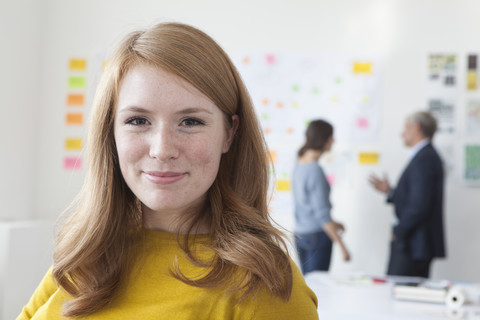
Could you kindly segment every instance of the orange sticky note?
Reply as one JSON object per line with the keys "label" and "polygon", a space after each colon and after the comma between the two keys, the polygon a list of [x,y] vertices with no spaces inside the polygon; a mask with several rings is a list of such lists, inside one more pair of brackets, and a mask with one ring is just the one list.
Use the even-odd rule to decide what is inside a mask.
{"label": "orange sticky note", "polygon": [[79,70],[83,71],[86,70],[86,60],[84,59],[70,59],[69,68],[71,70]]}
{"label": "orange sticky note", "polygon": [[277,162],[277,153],[274,151],[270,151],[269,154],[270,154],[270,158],[267,160],[270,161],[274,164]]}
{"label": "orange sticky note", "polygon": [[81,150],[82,148],[82,139],[74,138],[67,138],[65,141],[65,149],[68,150]]}
{"label": "orange sticky note", "polygon": [[67,97],[67,105],[72,106],[80,106],[84,105],[84,95],[82,94],[68,94]]}
{"label": "orange sticky note", "polygon": [[79,125],[83,124],[83,114],[81,113],[67,113],[66,118],[66,123],[69,125]]}

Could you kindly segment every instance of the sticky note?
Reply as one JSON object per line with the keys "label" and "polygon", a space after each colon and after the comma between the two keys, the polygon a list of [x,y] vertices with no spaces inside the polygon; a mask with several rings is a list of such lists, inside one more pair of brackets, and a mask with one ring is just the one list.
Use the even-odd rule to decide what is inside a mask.
{"label": "sticky note", "polygon": [[476,71],[468,71],[467,74],[467,89],[470,90],[476,90],[477,88],[477,75]]}
{"label": "sticky note", "polygon": [[66,156],[63,161],[63,165],[64,169],[69,170],[80,170],[82,167],[82,158],[80,157]]}
{"label": "sticky note", "polygon": [[276,184],[277,190],[280,191],[290,191],[291,189],[290,185],[290,181],[288,180],[278,180]]}
{"label": "sticky note", "polygon": [[274,64],[276,62],[276,58],[274,54],[267,54],[265,58],[268,65],[269,64]]}
{"label": "sticky note", "polygon": [[327,182],[328,180],[329,185],[334,185],[336,181],[336,176],[333,174],[327,174],[326,176]]}
{"label": "sticky note", "polygon": [[270,161],[275,164],[277,161],[277,155],[276,151],[270,151],[269,154],[270,155],[270,159],[267,160]]}
{"label": "sticky note", "polygon": [[65,149],[68,150],[81,150],[82,148],[82,139],[74,138],[67,138],[65,141]]}
{"label": "sticky note", "polygon": [[85,77],[81,76],[72,76],[68,78],[68,87],[74,89],[81,89],[85,88],[86,84],[86,80]]}
{"label": "sticky note", "polygon": [[371,74],[372,72],[372,64],[370,63],[365,63],[355,62],[353,65],[353,73],[356,74]]}
{"label": "sticky note", "polygon": [[67,113],[66,118],[66,124],[69,125],[79,125],[83,124],[83,114],[81,113]]}
{"label": "sticky note", "polygon": [[67,105],[70,106],[80,106],[84,105],[85,100],[83,94],[68,94],[67,97]]}
{"label": "sticky note", "polygon": [[371,153],[360,153],[359,156],[359,163],[362,164],[377,164],[379,159],[379,154],[370,152]]}
{"label": "sticky note", "polygon": [[361,129],[365,129],[369,127],[369,123],[368,118],[360,117],[358,118],[357,119],[357,127]]}
{"label": "sticky note", "polygon": [[290,127],[286,129],[286,133],[290,135],[291,135],[295,132],[294,128]]}
{"label": "sticky note", "polygon": [[86,60],[84,59],[70,59],[69,68],[71,70],[78,70],[82,71],[86,70]]}

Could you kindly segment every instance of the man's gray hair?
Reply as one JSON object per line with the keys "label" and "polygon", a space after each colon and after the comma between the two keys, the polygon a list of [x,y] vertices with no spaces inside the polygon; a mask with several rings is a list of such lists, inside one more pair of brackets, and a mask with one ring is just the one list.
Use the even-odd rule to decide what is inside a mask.
{"label": "man's gray hair", "polygon": [[436,119],[431,113],[423,111],[419,111],[414,113],[409,116],[409,119],[411,123],[418,123],[421,131],[424,137],[430,139],[430,141],[433,137],[437,129],[437,121]]}

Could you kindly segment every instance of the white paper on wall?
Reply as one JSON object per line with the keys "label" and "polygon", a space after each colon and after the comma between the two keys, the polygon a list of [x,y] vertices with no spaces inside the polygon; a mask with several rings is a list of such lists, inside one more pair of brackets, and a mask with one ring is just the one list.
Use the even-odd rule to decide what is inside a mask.
{"label": "white paper on wall", "polygon": [[[343,145],[377,142],[379,134],[380,108],[379,104],[380,64],[377,58],[361,56],[330,54],[310,52],[240,52],[232,57],[250,93],[270,150],[274,154],[275,178],[273,199],[271,203],[271,211],[293,212],[290,188],[290,178],[296,158],[296,153],[304,141],[304,133],[309,121],[316,119],[328,120],[334,127],[334,136],[336,143]],[[334,184],[347,184],[343,179],[347,179],[338,168],[345,168],[349,166],[345,161],[345,155],[334,156],[327,167],[332,168],[329,176]]]}

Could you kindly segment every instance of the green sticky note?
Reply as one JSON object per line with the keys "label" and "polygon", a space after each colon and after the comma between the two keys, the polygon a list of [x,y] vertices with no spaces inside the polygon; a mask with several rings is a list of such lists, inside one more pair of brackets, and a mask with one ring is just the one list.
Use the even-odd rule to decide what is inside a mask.
{"label": "green sticky note", "polygon": [[68,78],[68,84],[69,88],[77,88],[75,89],[81,88],[85,88],[86,84],[86,80],[85,77],[81,76],[72,76]]}

